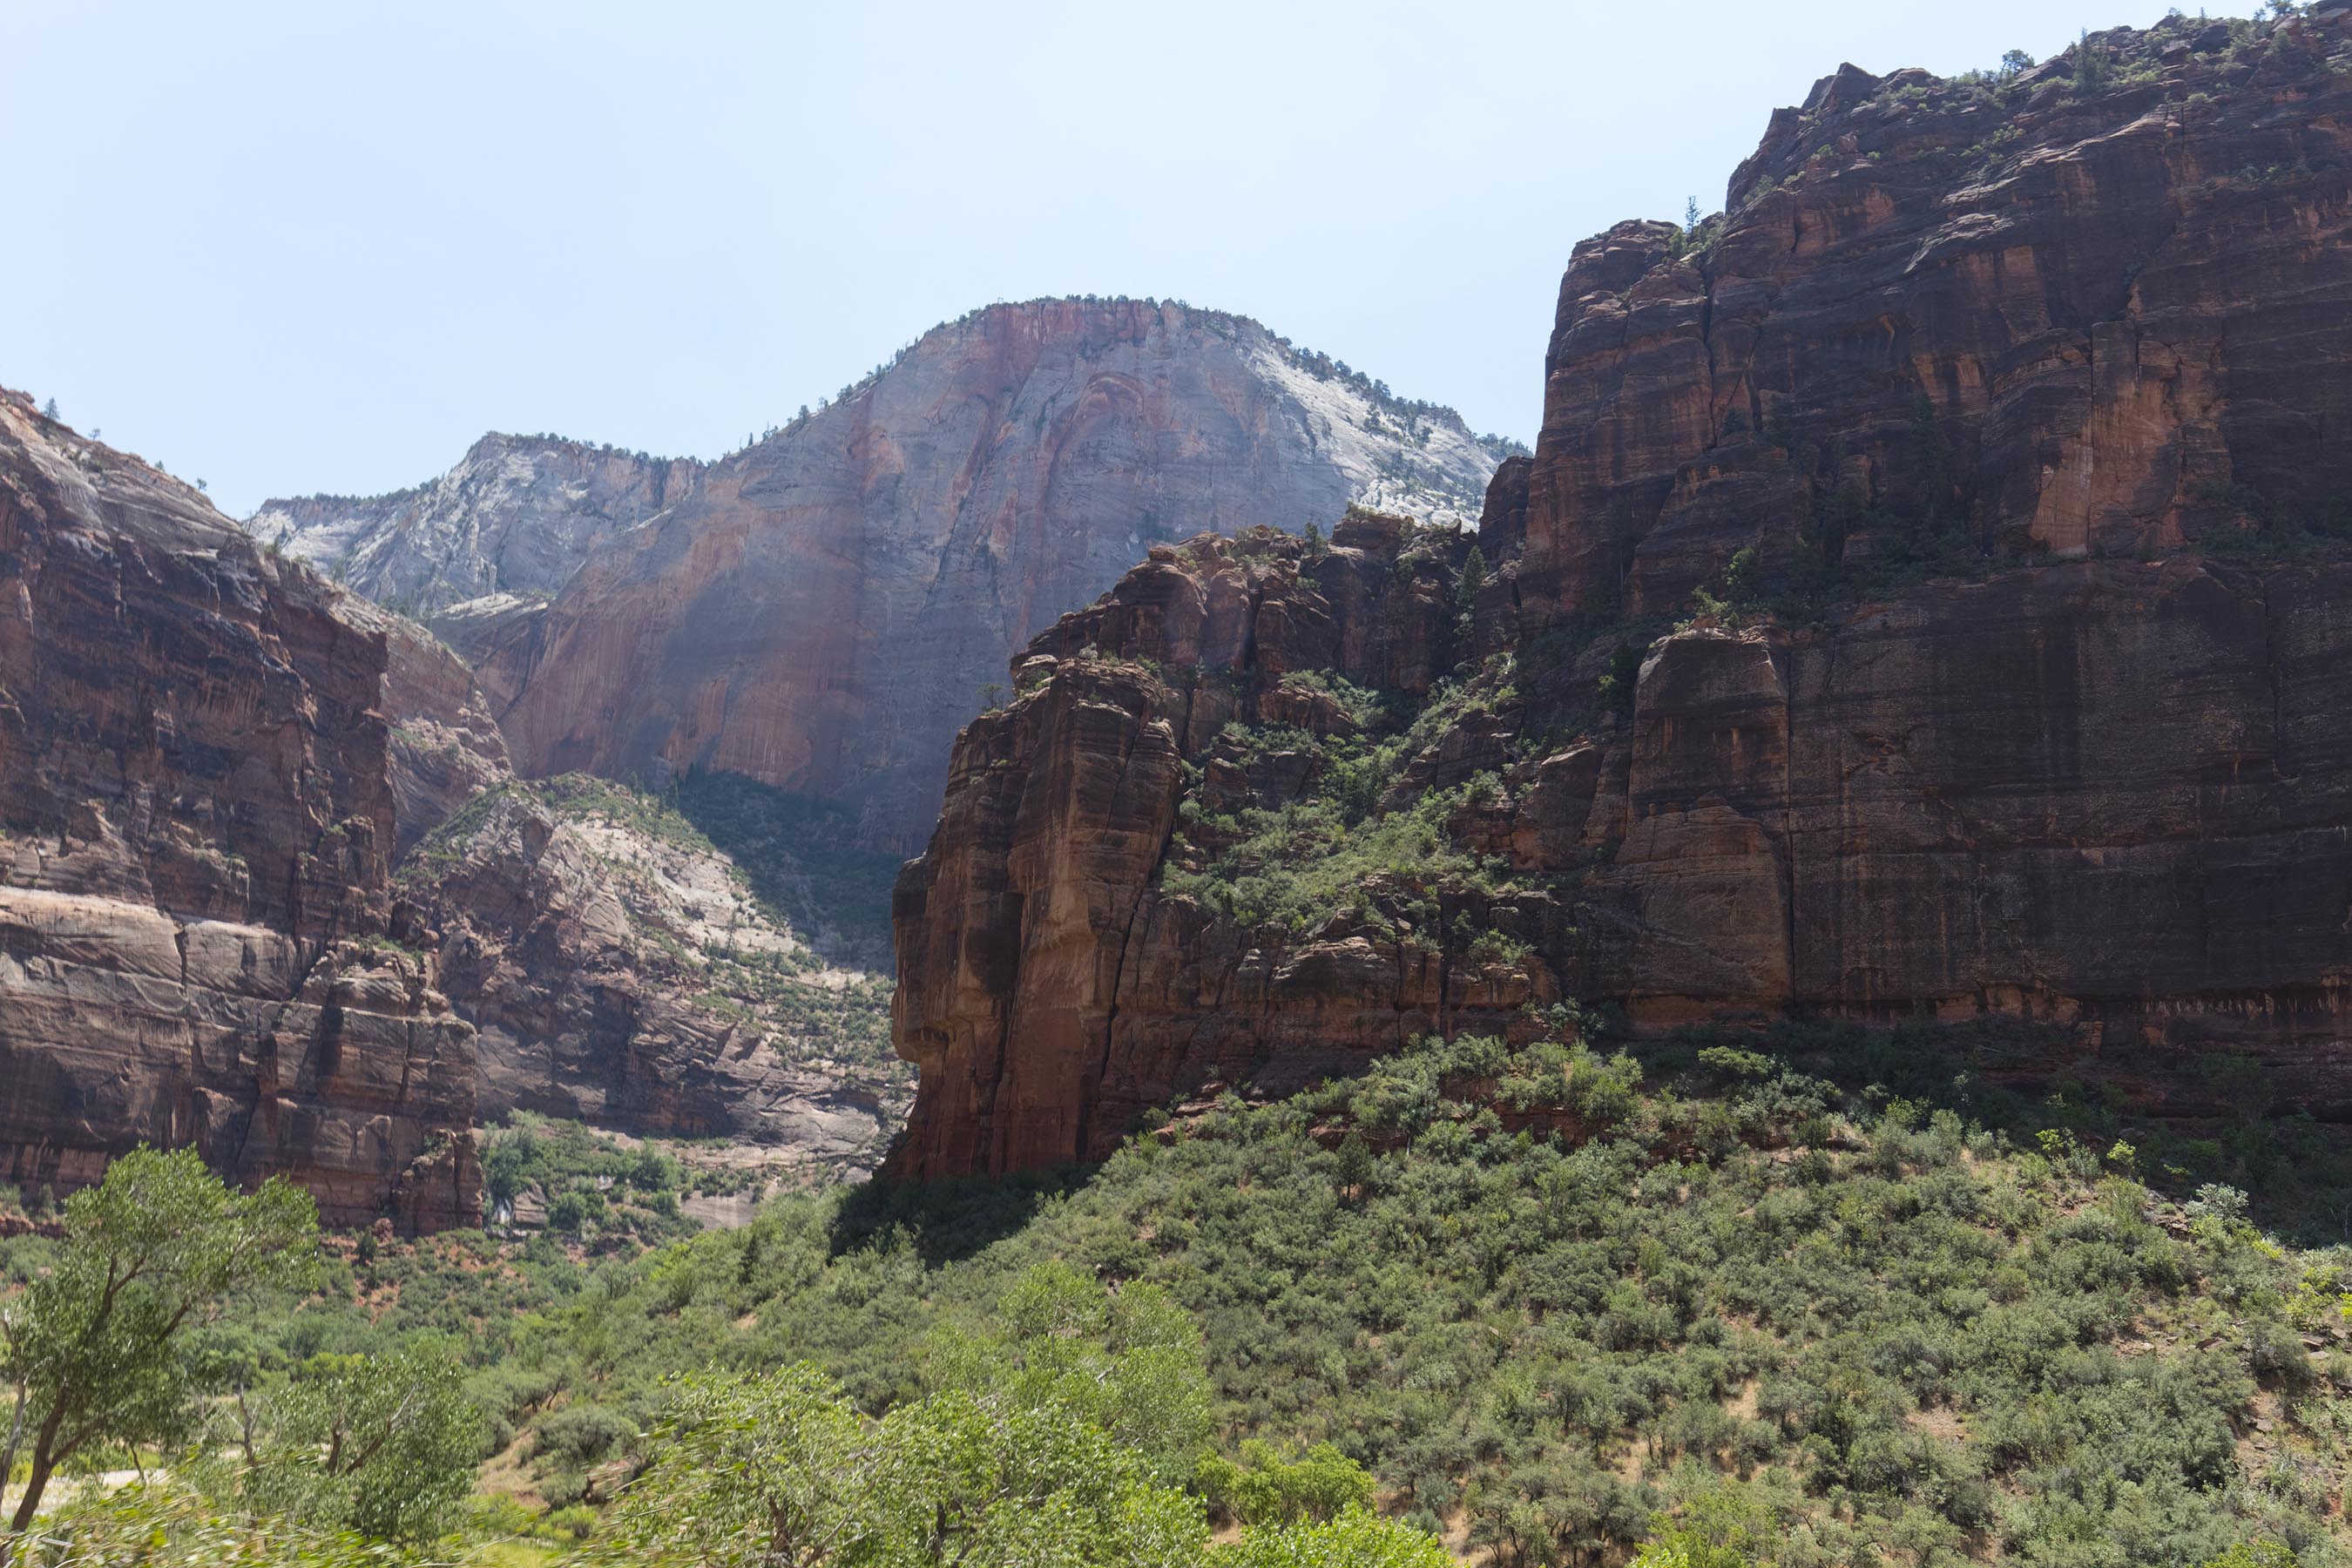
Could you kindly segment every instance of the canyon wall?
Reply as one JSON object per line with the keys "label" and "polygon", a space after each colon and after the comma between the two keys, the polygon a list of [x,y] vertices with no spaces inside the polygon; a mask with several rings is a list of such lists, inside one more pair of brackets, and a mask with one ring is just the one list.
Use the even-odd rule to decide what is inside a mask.
{"label": "canyon wall", "polygon": [[[97,1178],[108,1158],[142,1142],[194,1145],[235,1180],[284,1173],[312,1190],[330,1223],[365,1224],[386,1213],[417,1229],[478,1222],[478,1176],[472,1142],[472,1035],[435,988],[431,958],[392,941],[388,859],[403,825],[388,706],[396,658],[381,616],[301,567],[274,560],[184,484],[47,420],[15,393],[0,395],[0,1180],[66,1191]],[[402,679],[447,702],[464,710],[463,676],[415,648]],[[431,785],[416,784],[409,809],[431,815]]]}
{"label": "canyon wall", "polygon": [[2352,269],[2347,8],[2338,3],[2272,28],[2178,18],[2147,31],[2090,35],[2082,82],[2071,55],[1996,85],[1841,68],[1797,107],[1776,111],[1762,144],[1731,179],[1726,212],[1689,237],[1669,223],[1626,223],[1576,247],[1545,360],[1545,416],[1531,474],[1519,591],[1530,618],[1672,610],[1743,547],[1777,567],[1916,561],[1955,541],[2011,555],[2137,555],[2231,536],[2253,506],[2273,521],[2328,515],[2351,494]]}
{"label": "canyon wall", "polygon": [[1757,1015],[2039,1019],[2137,1079],[2155,1107],[2214,1051],[2255,1057],[2296,1105],[2352,1115],[2352,764],[2339,717],[2352,695],[2352,5],[2270,26],[2191,22],[2095,36],[2069,58],[2006,81],[1838,72],[1774,125],[1701,231],[1628,224],[1579,247],[1563,287],[1536,454],[1497,472],[1475,540],[1363,516],[1318,543],[1266,535],[1156,551],[1103,604],[1065,618],[1014,662],[1016,698],[962,734],[935,837],[899,882],[897,1047],[922,1074],[909,1132],[886,1169],[922,1178],[1099,1159],[1151,1108],[1216,1084],[1295,1088],[1429,1029],[1529,1029],[1527,1010],[1572,997],[1619,1004],[1635,1028]]}
{"label": "canyon wall", "polygon": [[505,663],[488,661],[488,683],[519,692],[503,721],[525,769],[535,775],[577,770],[652,782],[689,768],[726,771],[845,805],[877,847],[911,851],[929,828],[953,736],[1024,638],[1103,590],[1150,543],[1285,517],[1334,516],[1357,495],[1395,493],[1468,509],[1494,460],[1451,416],[1385,409],[1346,380],[1318,378],[1255,323],[1171,305],[1070,300],[992,308],[932,334],[853,395],[705,473],[693,494],[650,522],[598,548]]}
{"label": "canyon wall", "polygon": [[1467,522],[1498,454],[1448,410],[1400,399],[1359,372],[1293,347],[1248,319],[1150,301],[1064,300],[993,306],[934,330],[832,404],[714,463],[670,462],[541,438],[488,437],[440,481],[388,498],[271,501],[247,526],[385,602],[414,607],[474,666],[527,775],[583,771],[654,786],[692,769],[727,772],[845,807],[862,843],[903,854],[919,847],[935,814],[951,739],[1025,637],[1108,588],[1150,544],[1284,518],[1331,518],[1355,500]]}

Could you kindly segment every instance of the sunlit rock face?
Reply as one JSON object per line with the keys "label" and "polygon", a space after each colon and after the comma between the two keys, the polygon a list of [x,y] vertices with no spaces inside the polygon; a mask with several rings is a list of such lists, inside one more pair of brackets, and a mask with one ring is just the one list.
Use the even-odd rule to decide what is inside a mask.
{"label": "sunlit rock face", "polygon": [[2225,23],[2174,22],[2091,36],[2105,79],[2084,86],[2057,60],[1998,88],[1843,68],[1773,120],[1761,146],[1731,179],[1726,214],[1692,246],[1672,224],[1625,223],[1577,247],[1546,359],[1546,415],[1532,474],[1521,590],[1545,614],[1671,609],[1745,546],[1779,563],[1822,553],[1853,563],[1903,550],[1924,526],[2013,552],[2128,557],[2224,538],[2257,506],[2274,517],[2323,513],[2352,491],[2352,447],[2336,436],[2352,412],[2352,214],[2345,10],[2337,7],[2243,44]]}
{"label": "sunlit rock face", "polygon": [[[432,957],[394,941],[387,865],[407,810],[429,826],[436,785],[402,773],[388,715],[415,701],[422,723],[482,710],[452,658],[308,570],[268,554],[189,488],[134,458],[84,440],[12,394],[0,395],[0,1180],[64,1191],[97,1179],[108,1159],[142,1142],[192,1145],[239,1180],[284,1173],[311,1189],[331,1224],[367,1224],[386,1214],[416,1229],[478,1222],[478,1174],[472,1141],[472,1033],[435,989]],[[493,731],[479,766],[501,766]]]}
{"label": "sunlit rock face", "polygon": [[701,474],[689,496],[646,524],[599,546],[527,637],[508,633],[485,683],[518,693],[504,721],[523,768],[535,774],[577,770],[649,780],[688,768],[725,770],[848,805],[877,847],[918,848],[935,812],[951,742],[1024,639],[1104,590],[1151,543],[1286,518],[1334,517],[1351,500],[1374,497],[1470,516],[1495,459],[1449,413],[1400,410],[1300,357],[1253,322],[1168,304],[1066,301],[992,308],[931,334],[855,395]]}

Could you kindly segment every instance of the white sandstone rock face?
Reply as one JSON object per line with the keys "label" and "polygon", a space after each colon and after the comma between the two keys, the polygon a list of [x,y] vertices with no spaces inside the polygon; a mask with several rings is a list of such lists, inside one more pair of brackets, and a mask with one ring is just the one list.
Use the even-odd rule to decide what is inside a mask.
{"label": "white sandstone rock face", "polygon": [[594,543],[657,512],[691,487],[702,466],[688,459],[663,459],[557,437],[485,435],[447,474],[415,489],[371,498],[319,496],[268,501],[244,526],[257,538],[318,567],[377,602],[422,616],[446,605],[495,593],[545,597],[559,590]]}

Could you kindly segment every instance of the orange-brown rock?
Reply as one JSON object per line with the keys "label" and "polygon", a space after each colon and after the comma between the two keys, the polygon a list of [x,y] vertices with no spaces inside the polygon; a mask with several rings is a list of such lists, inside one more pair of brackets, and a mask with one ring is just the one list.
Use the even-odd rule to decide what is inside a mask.
{"label": "orange-brown rock", "polygon": [[[2018,1016],[2056,1021],[2126,1070],[2247,1052],[2315,1113],[2352,1116],[2352,745],[2339,719],[2352,695],[2352,448],[2332,436],[2352,413],[2352,5],[2253,30],[2186,23],[2100,36],[2072,58],[2000,87],[1843,70],[1780,117],[1710,233],[1628,224],[1580,248],[1563,288],[1538,450],[1496,474],[1480,534],[1484,584],[1464,573],[1469,541],[1358,527],[1322,558],[1299,540],[1156,552],[1098,606],[1064,620],[1014,663],[1019,697],[961,738],[938,834],[899,883],[897,1044],[923,1074],[908,1138],[886,1169],[920,1178],[1100,1158],[1144,1110],[1213,1083],[1298,1084],[1427,1029],[1519,1028],[1521,1008],[1567,995],[1621,1003],[1636,1026],[1788,1010],[1866,1019]],[[1369,817],[1333,677],[1382,691],[1415,722]],[[1383,822],[1427,824],[1443,827],[1330,888],[1318,863]],[[1219,857],[1284,831],[1297,843],[1246,866]]]}
{"label": "orange-brown rock", "polygon": [[380,707],[390,723],[388,759],[394,813],[393,859],[396,865],[430,832],[480,793],[513,777],[508,751],[489,700],[458,654],[418,625],[351,595],[338,600],[338,612],[359,626],[384,637],[387,659]]}
{"label": "orange-brown rock", "polygon": [[[1232,748],[1227,725],[1267,723],[1338,732],[1354,722],[1328,694],[1283,675],[1328,669],[1420,694],[1456,662],[1458,626],[1450,594],[1467,541],[1450,531],[1413,537],[1403,520],[1357,515],[1335,529],[1329,549],[1313,554],[1296,538],[1202,539],[1158,550],[1097,606],[1063,617],[1023,658],[1013,705],[975,721],[959,740],[941,820],[929,850],[901,875],[895,909],[899,978],[893,1042],[921,1071],[917,1110],[888,1169],[917,1177],[1101,1158],[1139,1111],[1211,1079],[1297,1084],[1469,1015],[1496,1018],[1539,995],[1523,977],[1487,976],[1472,959],[1339,917],[1301,939],[1239,928],[1159,882],[1188,792],[1204,816],[1291,799],[1307,784],[1307,763],[1295,752],[1252,759]],[[1541,928],[1555,911],[1541,896],[1499,910],[1477,894],[1448,903],[1447,913]]]}
{"label": "orange-brown rock", "polygon": [[[431,959],[389,941],[388,857],[402,825],[389,721],[396,656],[383,617],[300,567],[271,558],[184,485],[41,417],[13,393],[0,396],[0,1180],[68,1189],[96,1178],[108,1158],[141,1142],[194,1145],[240,1180],[284,1172],[310,1187],[331,1223],[363,1223],[388,1212],[420,1228],[478,1221],[478,1177],[471,1143],[472,1035],[434,988]],[[421,650],[415,679],[429,689],[435,663]]]}
{"label": "orange-brown rock", "polygon": [[[1433,921],[1414,931],[1375,877],[1307,931],[1240,923],[1166,883],[1186,849],[1217,848],[1215,819],[1315,794],[1315,757],[1237,745],[1227,724],[1346,730],[1286,672],[1444,669],[1456,650],[1441,595],[1462,541],[1413,560],[1342,548],[1309,562],[1293,542],[1254,562],[1206,540],[1139,567],[1104,605],[1066,618],[1024,661],[1024,695],[965,731],[933,847],[900,879],[896,1044],[923,1075],[909,1132],[889,1169],[919,1177],[1101,1158],[1143,1110],[1209,1081],[1296,1087],[1433,1029],[1517,1028],[1522,1006],[1572,995],[1621,1002],[1638,1027],[1794,1007],[1855,1017],[2021,1016],[2080,1025],[2105,1052],[2251,1051],[2326,1113],[2352,1113],[2345,988],[2352,979],[2352,746],[2333,719],[2352,694],[2352,565],[2065,563],[1918,589],[1822,632],[1687,630],[1648,649],[1627,717],[1550,752],[1517,743],[1548,727],[1532,689],[1436,731],[1388,790],[1391,811],[1438,790],[1464,792],[1447,824],[1460,845],[1508,863],[1499,886],[1439,888]],[[1481,959],[1486,932],[1518,951],[1503,963]]]}

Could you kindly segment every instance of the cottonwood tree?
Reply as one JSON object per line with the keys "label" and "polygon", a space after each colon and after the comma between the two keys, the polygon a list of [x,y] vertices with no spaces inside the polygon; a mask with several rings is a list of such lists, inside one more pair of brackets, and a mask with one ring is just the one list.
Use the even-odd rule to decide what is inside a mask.
{"label": "cottonwood tree", "polygon": [[647,1468],[624,1490],[583,1561],[589,1563],[733,1568],[1443,1568],[1447,1559],[1432,1536],[1366,1512],[1370,1479],[1334,1454],[1318,1451],[1295,1469],[1318,1472],[1235,1544],[1213,1546],[1202,1502],[1183,1489],[1206,1452],[1212,1425],[1199,1331],[1165,1293],[1132,1281],[1115,1292],[1067,1266],[1045,1265],[1022,1276],[982,1332],[942,1334],[926,1347],[923,1396],[874,1417],[857,1411],[826,1375],[805,1364],[762,1375],[688,1379],[673,1386],[669,1412],[646,1442]]}
{"label": "cottonwood tree", "polygon": [[53,1268],[0,1309],[0,1373],[14,1389],[15,1407],[0,1474],[12,1474],[21,1447],[29,1445],[30,1478],[8,1528],[16,1534],[30,1527],[51,1476],[66,1462],[110,1445],[137,1447],[169,1441],[187,1430],[204,1379],[187,1350],[187,1330],[211,1319],[233,1292],[265,1286],[299,1287],[316,1274],[318,1220],[313,1199],[279,1177],[249,1194],[233,1194],[190,1149],[163,1153],[143,1146],[114,1162],[99,1185],[72,1195],[65,1205],[65,1237]]}
{"label": "cottonwood tree", "polygon": [[239,1487],[256,1512],[327,1530],[350,1530],[378,1539],[424,1541],[440,1534],[468,1491],[483,1448],[484,1419],[463,1390],[458,1357],[443,1343],[419,1340],[383,1353],[313,1356],[288,1383],[265,1394],[238,1394],[232,1444],[242,1460]]}

